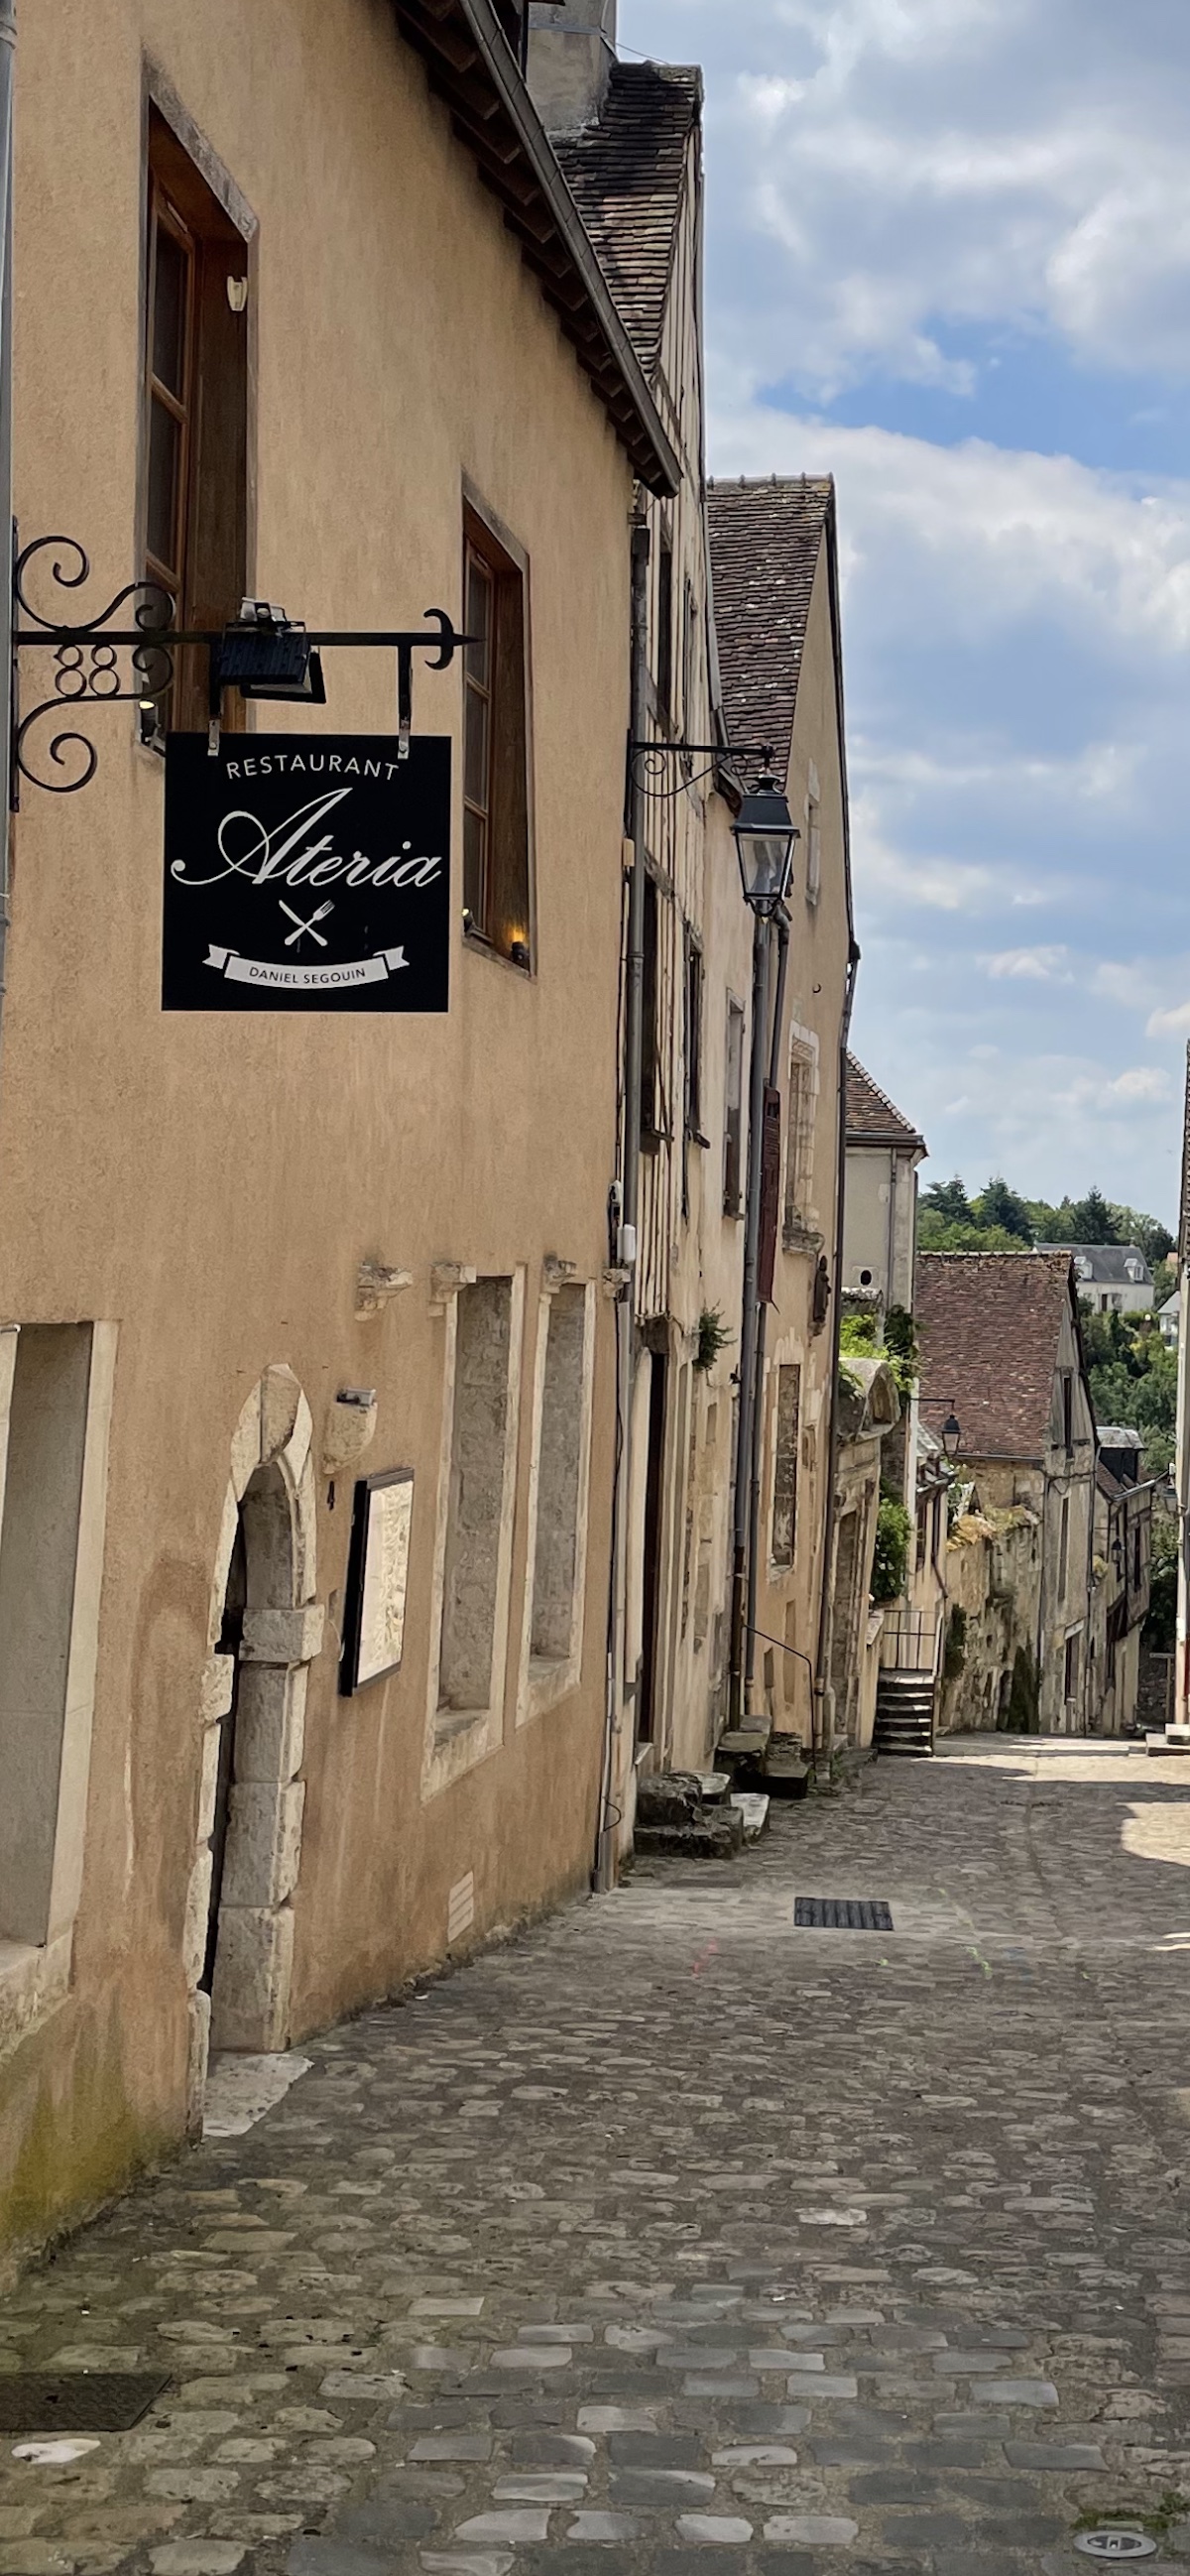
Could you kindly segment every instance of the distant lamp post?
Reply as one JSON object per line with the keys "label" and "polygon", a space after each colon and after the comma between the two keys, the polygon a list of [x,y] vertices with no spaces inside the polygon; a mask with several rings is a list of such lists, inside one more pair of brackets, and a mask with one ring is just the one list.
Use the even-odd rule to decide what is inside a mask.
{"label": "distant lamp post", "polygon": [[956,1460],[961,1443],[961,1426],[952,1407],[941,1429],[941,1443],[947,1459],[952,1463]]}
{"label": "distant lamp post", "polygon": [[1121,1579],[1123,1572],[1123,1547],[1118,1525],[1114,1531],[1111,1543],[1111,1553],[1115,1572],[1117,1579]]}
{"label": "distant lamp post", "polygon": [[791,885],[794,846],[799,835],[791,820],[788,802],[771,773],[766,772],[742,801],[733,829],[745,901],[758,919],[770,919],[784,902]]}

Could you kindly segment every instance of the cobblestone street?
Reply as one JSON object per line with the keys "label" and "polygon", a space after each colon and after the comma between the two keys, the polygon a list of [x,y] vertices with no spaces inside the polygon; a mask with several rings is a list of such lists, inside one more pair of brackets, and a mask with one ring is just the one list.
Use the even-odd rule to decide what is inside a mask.
{"label": "cobblestone street", "polygon": [[[0,2576],[152,2569],[155,2576],[545,2576],[825,2576],[828,2570],[995,2576],[1077,2569],[1073,2531],[1102,2515],[1148,2513],[1160,2564],[1190,2559],[1190,2360],[1189,1771],[1125,1749],[970,1738],[931,1764],[883,1763],[846,1796],[777,1811],[768,1841],[735,1866],[645,1865],[615,1898],[578,1906],[407,2001],[315,2042],[312,2069],[245,2137],[210,2141],[24,2281],[0,2313],[0,2369],[168,2368],[170,2388],[139,2426],[56,2468],[5,2457],[0,2487]],[[794,1895],[887,1897],[895,1929],[886,1934],[794,1930]]]}

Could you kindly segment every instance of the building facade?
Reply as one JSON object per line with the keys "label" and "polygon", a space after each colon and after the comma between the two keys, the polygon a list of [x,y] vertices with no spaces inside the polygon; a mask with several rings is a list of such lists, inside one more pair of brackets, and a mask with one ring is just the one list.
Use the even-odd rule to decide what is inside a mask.
{"label": "building facade", "polygon": [[843,1280],[844,1293],[877,1300],[883,1308],[896,1307],[912,1312],[916,1250],[918,1167],[927,1154],[926,1141],[880,1089],[852,1054],[847,1066],[847,1154]]}
{"label": "building facade", "polygon": [[[971,1491],[971,1506],[1002,1546],[1013,1531],[1036,1529],[1028,1580],[1004,1584],[1002,1656],[991,1704],[1006,1709],[1016,1676],[1043,1733],[1084,1733],[1098,1727],[1106,1682],[1101,1595],[1096,1569],[1097,1437],[1081,1342],[1075,1267],[1066,1249],[1034,1254],[922,1254],[917,1269],[923,1408],[929,1421],[943,1404],[953,1408],[961,1430],[961,1471]],[[1113,1658],[1113,1711],[1117,1720],[1124,1709]]]}
{"label": "building facade", "polygon": [[[220,629],[249,595],[349,634],[415,628],[432,600],[475,640],[447,671],[417,666],[413,734],[450,746],[449,1009],[433,1013],[162,1009],[163,728],[207,739],[203,673],[183,649],[166,699],[158,665],[118,666],[135,702],[84,711],[100,767],[77,796],[21,784],[0,1093],[1,1724],[7,1785],[0,1834],[0,2244],[28,2244],[95,2203],[200,2122],[209,2048],[270,2052],[586,1881],[595,1844],[606,1711],[607,1572],[616,1456],[615,1290],[606,1211],[616,1173],[623,779],[634,500],[677,493],[679,456],[520,74],[518,12],[479,0],[254,0],[251,9],[119,0],[62,38],[53,0],[28,0],[21,14],[17,101],[15,480],[22,544],[64,527],[90,554],[90,582],[69,545],[33,557],[24,579],[33,614],[79,622],[145,576],[169,589],[186,628]],[[371,738],[398,757],[392,652],[328,651],[325,708],[228,706],[218,760],[258,790],[265,733],[296,779],[316,735]],[[320,839],[285,885],[299,956],[318,957],[346,857]],[[24,738],[28,770],[63,784],[60,705]],[[23,710],[71,664],[23,655]],[[250,899],[277,919],[267,869]]]}
{"label": "building facade", "polygon": [[1070,1252],[1079,1285],[1079,1294],[1095,1313],[1141,1314],[1150,1312],[1154,1304],[1153,1276],[1144,1254],[1137,1245],[1085,1245],[1061,1246],[1041,1244],[1036,1248],[1046,1252]]}

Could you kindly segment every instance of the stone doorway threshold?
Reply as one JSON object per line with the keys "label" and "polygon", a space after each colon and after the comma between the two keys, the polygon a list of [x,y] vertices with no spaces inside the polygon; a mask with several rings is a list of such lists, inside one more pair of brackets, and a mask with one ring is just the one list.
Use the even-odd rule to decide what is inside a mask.
{"label": "stone doorway threshold", "polygon": [[313,2061],[297,2053],[251,2054],[227,2051],[214,2054],[210,2060],[204,2102],[203,2137],[226,2137],[246,2134],[310,2068]]}

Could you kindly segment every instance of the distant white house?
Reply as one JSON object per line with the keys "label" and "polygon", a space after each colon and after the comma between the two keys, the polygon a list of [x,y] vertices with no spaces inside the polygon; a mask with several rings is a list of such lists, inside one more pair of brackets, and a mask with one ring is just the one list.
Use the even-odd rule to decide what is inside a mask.
{"label": "distant white house", "polygon": [[1074,1266],[1079,1295],[1098,1313],[1139,1313],[1151,1311],[1154,1303],[1154,1283],[1149,1266],[1138,1246],[1038,1244],[1038,1251],[1068,1251]]}
{"label": "distant white house", "polygon": [[1158,1310],[1157,1317],[1158,1327],[1163,1341],[1167,1347],[1177,1347],[1179,1339],[1180,1317],[1180,1294],[1175,1290]]}
{"label": "distant white house", "polygon": [[854,1057],[848,1054],[846,1072],[846,1176],[843,1290],[888,1306],[913,1308],[917,1202],[917,1169],[926,1154],[925,1140]]}

